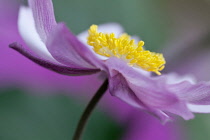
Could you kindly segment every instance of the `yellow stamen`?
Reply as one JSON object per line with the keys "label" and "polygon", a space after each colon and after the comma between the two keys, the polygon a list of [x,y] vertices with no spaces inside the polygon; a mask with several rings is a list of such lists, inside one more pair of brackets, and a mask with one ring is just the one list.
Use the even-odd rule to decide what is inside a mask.
{"label": "yellow stamen", "polygon": [[120,37],[116,38],[114,33],[109,34],[105,34],[97,31],[97,25],[92,25],[89,30],[89,34],[87,43],[91,46],[93,46],[93,50],[98,54],[108,57],[116,57],[125,60],[129,65],[137,67],[140,67],[145,70],[154,72],[158,75],[161,75],[160,71],[164,69],[164,66],[166,62],[162,54],[158,53],[151,52],[147,50],[144,50],[143,45],[144,47],[144,43],[143,41],[139,41],[136,45],[134,40],[130,38],[130,36],[126,34],[122,34]]}

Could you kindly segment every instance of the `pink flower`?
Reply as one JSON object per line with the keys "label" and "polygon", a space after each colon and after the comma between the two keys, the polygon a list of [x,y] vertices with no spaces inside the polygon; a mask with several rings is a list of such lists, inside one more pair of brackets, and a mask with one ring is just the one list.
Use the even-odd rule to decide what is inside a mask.
{"label": "pink flower", "polygon": [[[169,113],[172,113],[180,116],[187,120],[194,117],[193,112],[208,113],[210,112],[209,106],[210,84],[209,82],[200,82],[196,83],[191,79],[187,77],[181,78],[177,75],[173,74],[169,74],[156,77],[151,75],[151,71],[159,74],[165,63],[164,58],[159,54],[153,53],[146,51],[142,48],[143,44],[140,40],[139,44],[138,55],[132,54],[133,50],[120,51],[116,55],[114,50],[107,50],[106,45],[108,43],[114,45],[119,48],[124,43],[129,40],[129,43],[132,47],[135,43],[129,39],[127,35],[116,38],[111,34],[98,33],[96,26],[92,26],[89,31],[88,44],[94,47],[94,51],[92,51],[88,45],[84,44],[84,40],[83,36],[86,36],[86,33],[77,37],[69,31],[65,24],[61,23],[56,23],[53,10],[53,6],[51,0],[29,0],[30,7],[26,7],[22,6],[19,13],[19,30],[22,36],[29,48],[22,47],[19,43],[14,43],[9,46],[18,51],[22,54],[36,63],[44,67],[59,73],[69,75],[84,75],[102,72],[106,74],[109,80],[109,90],[112,95],[117,97],[131,105],[140,109],[148,111],[162,120],[163,123],[171,119]],[[99,31],[107,28],[107,32],[116,30],[118,34],[122,33],[121,28],[116,24],[111,24],[99,27]],[[130,51],[130,54],[124,55],[126,51]],[[116,39],[120,42],[111,42]],[[103,42],[106,37],[108,41]],[[118,55],[123,53],[123,57]],[[139,61],[138,57],[143,57]],[[100,53],[103,57],[99,56]]]}

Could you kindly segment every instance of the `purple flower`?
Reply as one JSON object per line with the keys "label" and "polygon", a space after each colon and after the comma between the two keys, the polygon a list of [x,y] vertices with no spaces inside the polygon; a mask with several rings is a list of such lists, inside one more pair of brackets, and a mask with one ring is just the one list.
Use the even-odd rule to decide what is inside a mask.
{"label": "purple flower", "polygon": [[[8,87],[12,84],[16,86],[20,86],[28,89],[34,93],[35,91],[31,89],[36,89],[36,94],[43,90],[47,90],[48,93],[49,90],[58,91],[64,91],[72,96],[72,95],[76,95],[82,98],[92,95],[92,93],[96,91],[96,88],[100,86],[101,82],[95,75],[75,77],[71,76],[60,75],[54,72],[39,66],[27,59],[18,54],[7,47],[10,42],[16,40],[25,46],[25,45],[20,36],[17,29],[17,24],[18,4],[13,1],[7,0],[0,0],[0,33],[1,31],[0,38],[1,38],[0,45],[1,45],[0,58],[5,61],[0,61],[0,88]],[[113,98],[110,94],[106,94],[101,101],[101,109],[106,112],[113,117],[113,119],[123,125],[126,129],[121,139],[125,140],[138,139],[151,140],[155,139],[168,140],[175,140],[179,139],[180,133],[180,128],[176,129],[175,124],[161,125],[158,120],[148,114],[141,112],[121,101],[116,98]]]}
{"label": "purple flower", "polygon": [[[180,77],[174,73],[160,76],[152,76],[150,72],[160,73],[164,66],[165,62],[161,54],[154,53],[144,50],[142,40],[136,46],[134,40],[130,40],[129,36],[124,34],[117,38],[112,34],[105,34],[97,32],[97,26],[94,25],[90,27],[89,34],[85,32],[77,37],[69,31],[65,24],[61,23],[56,23],[53,10],[53,6],[51,0],[29,0],[30,7],[21,6],[19,14],[19,30],[22,37],[30,48],[23,48],[20,44],[16,43],[11,44],[10,46],[36,63],[44,67],[59,73],[69,75],[84,75],[96,73],[101,71],[105,73],[109,79],[109,90],[112,95],[117,97],[131,105],[140,109],[148,111],[162,120],[163,123],[171,119],[168,113],[172,113],[180,116],[187,120],[193,118],[194,116],[192,112],[209,113],[210,111],[209,106],[210,82],[201,82],[195,83],[191,77]],[[99,26],[99,31],[107,29],[105,32],[116,32],[117,37],[123,30],[116,24],[109,24],[107,25]],[[88,40],[84,42],[84,36],[86,36]],[[89,46],[94,46],[92,51]],[[85,44],[87,41],[89,45]]]}

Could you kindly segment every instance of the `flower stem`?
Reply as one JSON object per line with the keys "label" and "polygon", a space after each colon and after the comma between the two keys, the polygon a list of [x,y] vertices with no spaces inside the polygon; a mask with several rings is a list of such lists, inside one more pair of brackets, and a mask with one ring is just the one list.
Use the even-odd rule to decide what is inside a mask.
{"label": "flower stem", "polygon": [[106,91],[108,86],[108,80],[107,78],[98,90],[87,106],[82,115],[80,119],[75,132],[73,138],[73,140],[80,140],[82,134],[87,121],[95,107],[103,95]]}

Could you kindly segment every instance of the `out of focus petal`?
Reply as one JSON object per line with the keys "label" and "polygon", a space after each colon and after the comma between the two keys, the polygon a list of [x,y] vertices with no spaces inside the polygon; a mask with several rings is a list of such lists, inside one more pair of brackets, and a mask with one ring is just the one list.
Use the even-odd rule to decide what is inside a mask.
{"label": "out of focus petal", "polygon": [[198,113],[210,113],[210,105],[199,105],[193,104],[189,104],[187,105],[189,109],[193,112]]}
{"label": "out of focus petal", "polygon": [[210,82],[201,82],[197,83],[197,84],[186,87],[185,93],[183,93],[182,99],[183,98],[191,103],[195,104],[204,105],[210,105]]}

